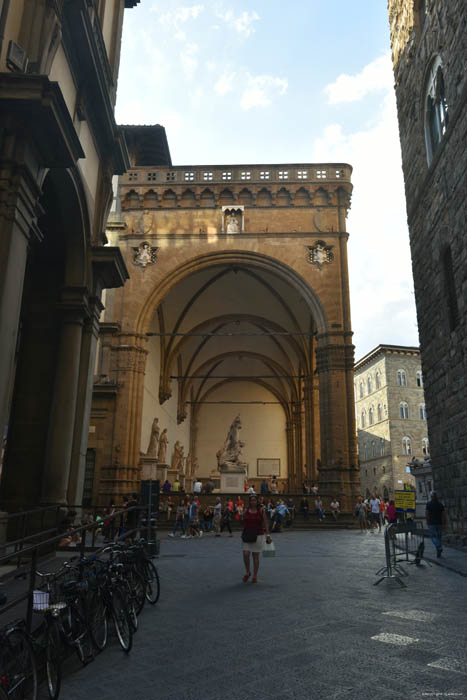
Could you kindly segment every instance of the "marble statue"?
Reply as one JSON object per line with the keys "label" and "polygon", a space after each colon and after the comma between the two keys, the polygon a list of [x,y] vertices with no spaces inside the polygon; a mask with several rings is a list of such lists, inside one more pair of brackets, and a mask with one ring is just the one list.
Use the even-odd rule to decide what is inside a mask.
{"label": "marble statue", "polygon": [[171,466],[171,470],[178,471],[183,471],[184,455],[184,448],[177,439],[174,445],[174,450],[172,455]]}
{"label": "marble statue", "polygon": [[231,215],[228,222],[227,227],[227,233],[237,233],[240,231],[239,222],[236,216],[235,215]]}
{"label": "marble statue", "polygon": [[159,420],[157,417],[155,417],[152,424],[150,439],[149,444],[147,450],[147,455],[150,456],[154,455],[155,457],[158,453],[158,446],[160,434],[160,428],[158,424]]}
{"label": "marble statue", "polygon": [[157,453],[158,461],[161,465],[166,463],[166,455],[168,442],[167,435],[167,427],[162,432],[159,439],[158,454]]}
{"label": "marble statue", "polygon": [[241,459],[241,449],[244,447],[245,443],[240,440],[239,433],[242,427],[240,417],[238,414],[231,425],[223,446],[216,454],[219,471],[225,471],[243,469],[248,465]]}

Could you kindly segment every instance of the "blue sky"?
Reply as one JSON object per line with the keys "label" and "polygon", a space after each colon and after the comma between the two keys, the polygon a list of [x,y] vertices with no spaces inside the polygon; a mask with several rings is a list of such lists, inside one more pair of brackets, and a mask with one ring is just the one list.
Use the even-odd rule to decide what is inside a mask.
{"label": "blue sky", "polygon": [[348,223],[352,316],[357,359],[379,343],[418,344],[392,73],[386,0],[288,0],[198,0],[146,0],[125,14],[117,106],[118,123],[164,124],[174,164],[201,164],[307,162],[350,162],[354,167],[354,193]]}

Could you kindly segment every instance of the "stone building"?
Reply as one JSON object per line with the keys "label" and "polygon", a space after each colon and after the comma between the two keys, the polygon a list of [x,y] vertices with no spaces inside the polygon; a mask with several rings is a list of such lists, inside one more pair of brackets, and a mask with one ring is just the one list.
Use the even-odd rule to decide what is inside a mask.
{"label": "stone building", "polygon": [[465,529],[467,525],[467,390],[466,379],[467,357],[467,257],[466,234],[467,208],[467,31],[467,4],[461,0],[389,0],[389,17],[400,135],[420,341],[434,482],[447,508],[448,518],[453,529]]}
{"label": "stone building", "polygon": [[122,286],[128,274],[119,248],[106,246],[105,224],[112,199],[112,175],[124,173],[129,164],[124,138],[113,119],[124,9],[135,6],[139,0],[34,0],[3,0],[0,4],[0,424],[3,435],[1,493],[2,509],[41,503],[79,503],[82,497],[94,365],[103,288]]}
{"label": "stone building", "polygon": [[111,244],[119,247],[131,276],[124,289],[106,292],[89,443],[89,500],[104,502],[138,488],[155,416],[167,431],[168,448],[163,460],[171,479],[178,473],[188,486],[195,474],[203,479],[217,472],[216,455],[236,414],[241,415],[244,462],[248,463],[248,479],[258,482],[264,476],[277,475],[285,489],[301,489],[304,480],[320,480],[323,490],[339,493],[343,501],[354,498],[358,484],[353,397],[353,352],[348,283],[346,217],[351,195],[351,166],[343,164],[172,165],[163,127],[125,127],[132,167],[120,180],[118,198],[106,232]]}
{"label": "stone building", "polygon": [[355,364],[355,403],[362,496],[367,496],[374,491],[386,498],[393,497],[394,491],[404,489],[405,483],[415,487],[415,480],[407,466],[414,458],[421,460],[429,454],[426,413],[419,348],[390,345],[379,345]]}

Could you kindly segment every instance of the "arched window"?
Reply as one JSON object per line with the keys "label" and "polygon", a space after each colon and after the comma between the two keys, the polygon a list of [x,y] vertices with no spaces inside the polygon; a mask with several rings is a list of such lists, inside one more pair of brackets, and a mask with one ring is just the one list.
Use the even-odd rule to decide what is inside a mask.
{"label": "arched window", "polygon": [[380,421],[382,420],[382,405],[380,404],[378,404],[377,409],[377,420]]}
{"label": "arched window", "polygon": [[368,394],[372,393],[372,380],[371,376],[368,376],[367,380],[367,384]]}
{"label": "arched window", "polygon": [[420,404],[419,407],[419,416],[421,420],[426,420],[427,416],[426,412],[426,408],[425,404]]}
{"label": "arched window", "polygon": [[403,419],[408,419],[409,415],[409,408],[407,402],[401,402],[400,405],[400,418]]}
{"label": "arched window", "polygon": [[377,456],[376,447],[376,441],[372,441],[371,446],[371,453],[372,457],[376,457]]}
{"label": "arched window", "polygon": [[369,425],[373,425],[374,421],[374,409],[372,405],[369,409]]}
{"label": "arched window", "polygon": [[429,442],[428,438],[423,438],[422,441],[422,451],[423,455],[429,455]]}
{"label": "arched window", "polygon": [[361,380],[359,384],[359,395],[361,399],[364,395],[364,382]]}
{"label": "arched window", "polygon": [[366,427],[366,415],[365,411],[362,411],[361,416],[361,427],[364,428]]}
{"label": "arched window", "polygon": [[377,370],[375,375],[375,379],[376,389],[382,388],[381,387],[381,374],[379,370]]}
{"label": "arched window", "polygon": [[410,455],[412,454],[411,443],[411,439],[408,437],[403,437],[402,442],[402,451],[404,455]]}
{"label": "arched window", "polygon": [[428,166],[431,163],[435,153],[439,146],[445,134],[448,122],[448,107],[446,99],[444,79],[441,59],[439,56],[434,59],[429,72],[426,83],[424,105],[425,112],[424,116],[425,140]]}
{"label": "arched window", "polygon": [[416,383],[417,387],[423,387],[423,376],[421,371],[417,371],[416,374]]}
{"label": "arched window", "polygon": [[365,441],[363,448],[363,459],[366,460],[368,459],[368,445]]}
{"label": "arched window", "polygon": [[397,385],[400,386],[407,386],[407,382],[406,373],[404,369],[399,369],[397,372]]}
{"label": "arched window", "polygon": [[385,443],[384,438],[380,438],[380,456],[384,456],[385,452]]}

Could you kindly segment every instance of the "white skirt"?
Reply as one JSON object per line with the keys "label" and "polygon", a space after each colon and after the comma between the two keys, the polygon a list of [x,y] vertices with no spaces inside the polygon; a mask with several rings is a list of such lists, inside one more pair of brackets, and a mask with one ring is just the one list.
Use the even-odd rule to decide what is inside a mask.
{"label": "white skirt", "polygon": [[255,542],[242,542],[242,550],[245,551],[257,553],[261,553],[263,551],[265,542],[265,535],[258,535]]}

